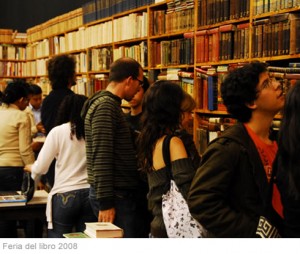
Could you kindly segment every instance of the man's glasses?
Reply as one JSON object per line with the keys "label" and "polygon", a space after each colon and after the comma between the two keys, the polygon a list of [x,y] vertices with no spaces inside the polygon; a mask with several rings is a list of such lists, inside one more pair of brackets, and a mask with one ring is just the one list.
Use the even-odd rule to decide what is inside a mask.
{"label": "man's glasses", "polygon": [[143,87],[144,81],[140,80],[137,78],[135,78],[139,83],[140,86]]}
{"label": "man's glasses", "polygon": [[275,77],[271,77],[267,79],[262,83],[260,91],[264,89],[270,88],[277,89],[275,90],[279,89],[283,90],[283,81],[282,83],[279,79],[278,81]]}

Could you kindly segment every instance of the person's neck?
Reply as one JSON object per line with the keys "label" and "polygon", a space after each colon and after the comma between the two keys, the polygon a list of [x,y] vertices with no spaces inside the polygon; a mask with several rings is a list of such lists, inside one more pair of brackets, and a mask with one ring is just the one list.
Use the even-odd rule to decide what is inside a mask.
{"label": "person's neck", "polygon": [[122,99],[124,99],[124,85],[121,83],[110,82],[107,87],[106,90],[110,92],[116,96],[117,96]]}
{"label": "person's neck", "polygon": [[268,143],[272,141],[269,138],[270,133],[270,129],[274,116],[269,116],[257,114],[253,114],[251,119],[250,120],[247,124],[250,129],[265,142]]}

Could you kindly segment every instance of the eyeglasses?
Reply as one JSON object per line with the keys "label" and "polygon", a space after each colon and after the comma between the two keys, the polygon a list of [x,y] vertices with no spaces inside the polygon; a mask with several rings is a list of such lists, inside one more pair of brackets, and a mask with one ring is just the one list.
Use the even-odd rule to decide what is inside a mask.
{"label": "eyeglasses", "polygon": [[140,86],[143,87],[144,81],[140,80],[137,78],[135,78],[139,83]]}
{"label": "eyeglasses", "polygon": [[264,89],[270,88],[270,87],[276,90],[280,89],[283,90],[283,84],[279,79],[278,81],[275,77],[271,77],[267,79],[262,83],[261,88],[258,92],[259,92]]}

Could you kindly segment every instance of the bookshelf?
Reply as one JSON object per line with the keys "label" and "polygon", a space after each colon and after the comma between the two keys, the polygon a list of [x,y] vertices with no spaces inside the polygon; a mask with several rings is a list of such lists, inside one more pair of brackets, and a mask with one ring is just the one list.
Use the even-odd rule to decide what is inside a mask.
{"label": "bookshelf", "polygon": [[[52,19],[27,30],[27,42],[17,43],[12,40],[14,31],[7,29],[0,29],[0,68],[1,90],[6,79],[23,78],[41,85],[45,96],[50,92],[46,69],[48,59],[59,54],[66,53],[74,55],[77,61],[77,84],[73,91],[89,96],[98,90],[106,89],[109,65],[116,59],[123,56],[132,57],[141,63],[145,73],[151,82],[160,79],[172,79],[193,95],[197,103],[195,111],[193,132],[195,141],[199,143],[197,136],[203,121],[218,118],[227,120],[228,116],[218,93],[220,83],[230,69],[254,60],[264,61],[275,67],[289,67],[289,63],[297,63],[300,56],[300,0],[188,0],[169,0],[165,1],[143,0],[139,1],[129,0],[95,0],[89,2],[80,8]],[[300,72],[293,75],[285,70],[271,72],[276,77],[281,78],[287,88],[295,80],[300,79]],[[8,46],[14,51],[22,52],[11,59],[3,56],[3,48]],[[7,65],[14,70],[10,76],[7,70]]]}

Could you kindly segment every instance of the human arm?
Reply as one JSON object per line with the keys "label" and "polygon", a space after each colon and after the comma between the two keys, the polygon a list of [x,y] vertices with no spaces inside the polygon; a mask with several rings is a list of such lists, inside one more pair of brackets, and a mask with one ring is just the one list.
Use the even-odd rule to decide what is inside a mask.
{"label": "human arm", "polygon": [[30,108],[28,106],[25,110],[25,111],[27,114],[30,120],[31,131],[31,135],[32,137],[36,135],[34,134],[36,134],[38,130],[35,122],[34,116]]}
{"label": "human arm", "polygon": [[114,207],[114,187],[113,183],[114,173],[114,143],[115,129],[114,122],[116,122],[115,117],[116,114],[110,105],[104,103],[94,109],[93,113],[90,119],[90,127],[92,143],[92,148],[89,152],[89,157],[92,161],[90,169],[94,177],[93,186],[95,190],[96,198],[98,201],[100,210],[103,211],[108,210]]}
{"label": "human arm", "polygon": [[189,158],[186,150],[184,144],[181,139],[177,137],[173,137],[170,142],[170,155],[171,159],[172,171],[173,178],[181,193],[186,200],[188,192],[189,191],[190,185],[195,174],[195,170],[192,164],[191,158]]}
{"label": "human arm", "polygon": [[42,175],[47,173],[50,165],[56,156],[58,152],[59,134],[58,136],[57,128],[55,129],[51,130],[47,137],[41,150],[39,153],[37,160],[35,161],[31,168],[32,176],[32,178],[34,178],[38,175]]}
{"label": "human arm", "polygon": [[27,114],[26,113],[20,115],[20,120],[18,125],[19,143],[19,149],[20,155],[24,164],[30,164],[34,162],[34,155],[33,151],[31,147],[31,139],[30,120]]}
{"label": "human arm", "polygon": [[191,158],[194,168],[196,169],[200,166],[201,158],[193,140],[193,136],[186,131],[187,130],[182,129],[182,130],[176,132],[178,136],[182,141],[184,145],[189,157]]}
{"label": "human arm", "polygon": [[[214,142],[207,150],[203,156],[201,166],[197,171],[191,186],[188,197],[188,203],[192,216],[200,222],[200,224],[216,237],[254,237],[258,223],[258,217],[250,212],[246,213],[245,202],[249,202],[244,197],[252,198],[253,196],[246,193],[248,189],[243,189],[243,185],[247,185],[241,177],[236,176],[240,174],[239,169],[246,170],[248,169],[241,163],[243,154],[239,145],[233,142],[226,145]],[[250,177],[244,180],[251,181]],[[240,186],[237,189],[236,185]],[[237,180],[241,182],[236,183]]]}

